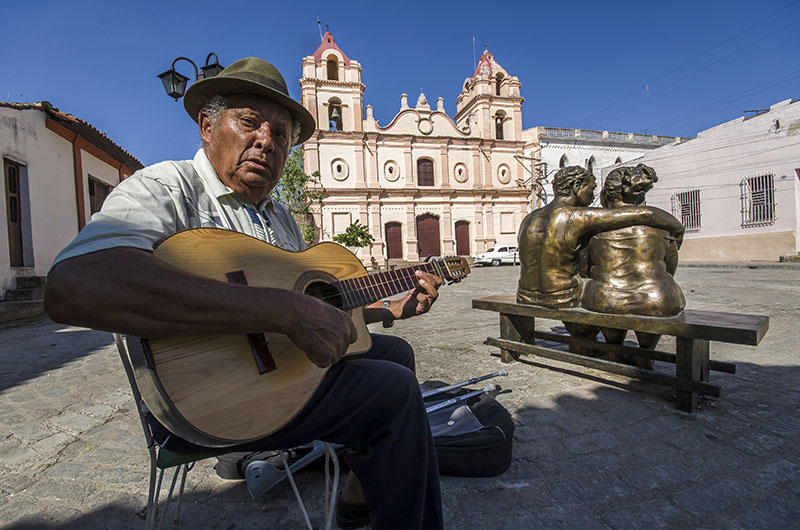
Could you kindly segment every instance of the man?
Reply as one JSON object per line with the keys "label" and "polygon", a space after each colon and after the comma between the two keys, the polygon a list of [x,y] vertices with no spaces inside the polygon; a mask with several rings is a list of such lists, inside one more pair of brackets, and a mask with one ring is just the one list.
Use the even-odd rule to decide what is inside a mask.
{"label": "man", "polygon": [[599,233],[635,225],[645,225],[668,230],[679,242],[684,230],[680,222],[668,213],[656,208],[627,206],[613,209],[587,207],[593,202],[596,185],[594,176],[581,166],[570,166],[557,171],[553,181],[554,198],[551,203],[528,214],[521,224],[519,235],[519,245],[521,268],[517,297],[519,302],[541,305],[553,308],[579,307],[581,299],[582,282],[578,274],[579,254],[593,236]]}
{"label": "man", "polygon": [[[231,450],[264,450],[292,447],[317,439],[343,444],[353,449],[345,457],[352,471],[337,505],[337,521],[342,528],[358,528],[371,522],[374,529],[437,529],[443,527],[436,455],[414,369],[413,351],[405,341],[375,334],[370,352],[341,358],[358,333],[347,314],[313,297],[289,290],[235,285],[194,276],[174,268],[151,254],[157,242],[186,228],[222,227],[254,236],[287,250],[302,250],[306,246],[288,210],[268,197],[278,182],[291,147],[308,139],[315,127],[311,113],[289,97],[284,79],[273,65],[255,57],[233,63],[218,76],[194,83],[185,94],[184,107],[198,123],[203,145],[192,161],[170,161],[147,167],[123,182],[109,195],[102,209],[55,261],[48,277],[44,308],[54,321],[150,338],[225,333],[279,333],[287,336],[316,366],[329,369],[310,401],[290,422],[266,438]],[[427,312],[436,298],[441,279],[419,271],[417,287],[402,299],[365,308],[365,322],[390,322]],[[171,435],[168,447],[183,449],[197,447]]]}

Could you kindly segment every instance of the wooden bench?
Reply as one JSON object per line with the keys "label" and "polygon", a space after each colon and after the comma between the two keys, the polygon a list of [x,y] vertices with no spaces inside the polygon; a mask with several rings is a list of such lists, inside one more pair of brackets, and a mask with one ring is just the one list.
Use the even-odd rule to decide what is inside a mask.
{"label": "wooden bench", "polygon": [[[710,341],[756,346],[768,331],[769,319],[765,316],[685,309],[677,316],[664,318],[598,313],[582,309],[552,309],[540,306],[517,303],[515,294],[500,294],[472,300],[472,308],[500,312],[500,338],[487,338],[486,344],[500,347],[502,362],[516,361],[520,354],[529,354],[593,368],[674,387],[676,391],[676,408],[690,412],[696,408],[700,394],[719,397],[720,386],[709,383],[709,370],[735,373],[734,363],[710,360]],[[535,318],[541,318],[672,336],[676,338],[676,353],[606,343],[584,338],[535,330]],[[536,344],[536,339],[566,343],[574,350],[584,348],[629,355],[676,364],[675,376],[651,370]]]}

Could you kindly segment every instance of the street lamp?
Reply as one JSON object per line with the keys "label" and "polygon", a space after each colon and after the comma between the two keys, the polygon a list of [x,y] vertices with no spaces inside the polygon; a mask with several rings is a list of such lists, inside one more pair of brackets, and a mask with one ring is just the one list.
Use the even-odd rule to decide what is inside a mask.
{"label": "street lamp", "polygon": [[[203,65],[198,72],[198,66],[190,59],[182,56],[174,59],[169,70],[157,76],[161,80],[167,95],[177,100],[185,94],[187,82],[191,79],[175,70],[175,64],[180,60],[184,60],[190,63],[194,67],[195,75],[195,81],[216,76],[225,68],[219,63],[216,53],[212,52],[207,55],[204,67]],[[213,63],[210,62],[213,56]]]}

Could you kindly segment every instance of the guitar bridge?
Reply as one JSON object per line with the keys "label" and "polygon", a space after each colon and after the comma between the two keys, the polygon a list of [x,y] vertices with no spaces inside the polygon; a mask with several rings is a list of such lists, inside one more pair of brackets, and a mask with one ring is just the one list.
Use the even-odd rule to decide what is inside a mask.
{"label": "guitar bridge", "polygon": [[[249,333],[247,336],[259,374],[262,375],[269,372],[277,370],[277,366],[269,348],[267,333]],[[226,277],[229,283],[241,285],[248,285],[243,269],[226,273]]]}

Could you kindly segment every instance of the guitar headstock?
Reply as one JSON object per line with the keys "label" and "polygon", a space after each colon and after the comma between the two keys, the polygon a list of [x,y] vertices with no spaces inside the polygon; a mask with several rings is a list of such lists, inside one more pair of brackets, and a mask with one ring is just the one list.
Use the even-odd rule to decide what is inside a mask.
{"label": "guitar headstock", "polygon": [[462,257],[452,256],[448,257],[443,257],[435,260],[437,267],[439,270],[444,281],[448,283],[453,283],[460,282],[466,275],[470,273],[470,268],[466,259]]}

